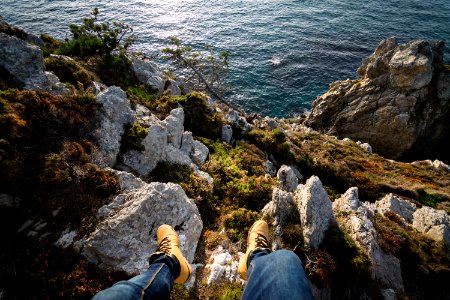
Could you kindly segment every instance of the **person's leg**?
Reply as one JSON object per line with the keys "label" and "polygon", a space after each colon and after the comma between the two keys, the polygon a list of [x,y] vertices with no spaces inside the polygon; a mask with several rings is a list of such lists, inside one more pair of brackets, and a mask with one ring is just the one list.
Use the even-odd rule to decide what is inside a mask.
{"label": "person's leg", "polygon": [[111,287],[98,293],[93,299],[98,300],[125,299],[169,299],[174,283],[183,283],[189,280],[192,273],[192,270],[187,260],[183,255],[179,247],[179,239],[175,230],[170,225],[164,224],[159,226],[156,233],[158,246],[157,251],[150,255],[149,260],[150,265],[146,272],[127,281],[122,281],[117,283]]}
{"label": "person's leg", "polygon": [[151,263],[147,271],[127,281],[120,281],[111,287],[100,292],[94,296],[93,300],[138,299],[169,299],[173,286],[175,270],[179,269],[179,263],[174,259],[164,254],[160,254],[157,256],[153,256]]}
{"label": "person's leg", "polygon": [[247,275],[248,281],[242,297],[243,300],[250,299],[312,299],[310,287],[304,270],[301,261],[296,254],[291,251],[285,250],[280,250],[271,253],[268,249],[257,249],[250,254],[248,262],[248,268]]}

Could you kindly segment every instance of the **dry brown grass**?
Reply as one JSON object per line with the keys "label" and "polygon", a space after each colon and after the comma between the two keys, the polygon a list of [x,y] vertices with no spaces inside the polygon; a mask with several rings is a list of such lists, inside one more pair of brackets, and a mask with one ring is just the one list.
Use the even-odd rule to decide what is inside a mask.
{"label": "dry brown grass", "polygon": [[360,190],[361,199],[373,202],[386,193],[393,192],[405,197],[411,198],[423,203],[430,204],[425,198],[429,196],[436,198],[434,202],[446,201],[450,200],[450,173],[438,171],[427,164],[415,165],[386,159],[376,154],[371,154],[366,152],[353,142],[344,142],[325,135],[313,134],[296,134],[289,137],[299,148],[295,150],[298,164],[308,173],[319,175],[326,185],[332,186],[341,193],[351,186],[357,186]]}

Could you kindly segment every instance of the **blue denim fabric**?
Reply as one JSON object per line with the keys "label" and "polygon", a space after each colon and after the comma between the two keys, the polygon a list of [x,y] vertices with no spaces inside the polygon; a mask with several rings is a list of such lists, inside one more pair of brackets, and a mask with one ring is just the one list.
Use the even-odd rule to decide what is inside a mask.
{"label": "blue denim fabric", "polygon": [[93,300],[116,300],[131,299],[135,300],[142,299],[169,299],[174,283],[174,275],[176,270],[179,269],[179,263],[171,257],[161,254],[160,255],[152,257],[149,268],[143,273],[127,281],[121,281],[115,284],[111,287],[100,292],[94,296]]}
{"label": "blue denim fabric", "polygon": [[[312,299],[310,287],[300,259],[293,252],[285,250],[276,251],[272,253],[268,250],[262,250],[258,249],[251,253],[248,262],[248,281],[242,297],[243,300],[252,299]],[[146,272],[133,278],[128,281],[122,281],[117,283],[111,287],[100,292],[92,299],[96,300],[143,299],[169,299],[174,281],[174,276],[179,270],[179,263],[174,259],[162,254],[159,256],[153,257],[150,266]]]}
{"label": "blue denim fabric", "polygon": [[302,265],[301,261],[296,254],[291,251],[285,250],[280,250],[272,252],[265,250],[258,249],[249,255],[247,276],[248,280],[241,300],[253,299],[267,299],[265,300],[275,299],[279,300],[284,299],[312,299],[311,291],[308,280]]}

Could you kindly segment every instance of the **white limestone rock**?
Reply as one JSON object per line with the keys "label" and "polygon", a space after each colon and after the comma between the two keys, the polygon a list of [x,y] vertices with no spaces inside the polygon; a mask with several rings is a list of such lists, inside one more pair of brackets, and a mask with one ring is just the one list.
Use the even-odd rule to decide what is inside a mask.
{"label": "white limestone rock", "polygon": [[263,163],[263,166],[266,172],[267,173],[272,177],[276,175],[277,173],[276,167],[273,164],[270,160],[268,160]]}
{"label": "white limestone rock", "polygon": [[427,206],[423,206],[422,208],[416,210],[413,215],[413,227],[419,231],[438,241],[444,241],[450,244],[450,218],[447,213],[443,210],[437,210]]}
{"label": "white limestone rock", "polygon": [[171,110],[170,114],[162,123],[167,129],[167,142],[175,147],[179,149],[181,145],[181,142],[184,130],[184,111],[182,108],[179,108]]}
{"label": "white limestone rock", "polygon": [[262,211],[263,216],[268,216],[274,219],[274,225],[285,225],[288,221],[299,220],[298,210],[295,204],[292,193],[283,190],[279,188],[274,188],[272,195],[272,200],[267,204],[265,206]]}
{"label": "white limestone rock", "polygon": [[122,136],[124,133],[124,125],[133,121],[132,111],[128,100],[124,91],[118,87],[113,86],[96,96],[96,102],[102,106],[99,108],[98,117],[99,121],[97,126],[93,132],[93,136],[96,142],[99,151],[95,153],[94,158],[97,164],[103,167],[113,167],[116,163],[120,148],[120,143]]}
{"label": "white limestone rock", "polygon": [[192,152],[194,145],[194,140],[192,134],[192,132],[186,131],[185,131],[182,136],[181,148],[179,149],[187,155],[190,156]]}
{"label": "white limestone rock", "polygon": [[392,289],[384,289],[380,290],[383,300],[396,300],[396,294],[394,290]]}
{"label": "white limestone rock", "polygon": [[237,273],[238,268],[239,260],[234,259],[232,255],[226,250],[221,246],[214,250],[209,260],[211,262],[204,267],[210,271],[207,281],[207,285],[217,282],[221,279],[224,278],[231,283],[236,282],[244,282],[239,278],[238,271]]}
{"label": "white limestone rock", "polygon": [[59,78],[52,72],[47,72],[46,70],[45,74],[50,84],[49,88],[47,90],[56,95],[65,95],[70,93],[70,91],[66,86],[64,83],[61,83]]}
{"label": "white limestone rock", "polygon": [[174,146],[170,144],[166,146],[165,151],[165,156],[164,161],[166,161],[173,164],[182,165],[191,167],[192,169],[196,169],[196,167],[193,163],[190,157],[184,152],[179,149],[174,147]]}
{"label": "white limestone rock", "polygon": [[376,207],[379,212],[384,215],[387,212],[392,212],[396,214],[402,218],[408,223],[412,223],[413,219],[413,214],[417,208],[415,204],[410,201],[404,200],[395,195],[391,193],[384,197],[380,200],[376,202]]}
{"label": "white limestone rock", "polygon": [[194,139],[193,144],[193,150],[191,154],[192,161],[199,167],[203,165],[207,158],[209,154],[209,149],[202,143]]}
{"label": "white limestone rock", "polygon": [[61,235],[61,237],[53,244],[56,246],[65,249],[72,245],[74,240],[77,236],[77,232],[75,231],[70,231],[68,227]]}
{"label": "white limestone rock", "polygon": [[93,94],[97,96],[99,94],[105,91],[108,87],[104,84],[99,82],[93,81],[89,86],[88,88]]}
{"label": "white limestone rock", "polygon": [[125,153],[123,157],[123,161],[124,165],[136,171],[140,174],[145,176],[154,169],[159,162],[166,159],[166,152],[168,137],[168,132],[166,127],[158,121],[155,121],[148,129],[148,134],[141,143],[145,149],[141,152],[134,150],[130,150]]}
{"label": "white limestone rock", "polygon": [[332,205],[334,211],[339,212],[339,211],[343,212],[356,211],[360,205],[360,204],[358,196],[358,188],[356,187],[351,187],[339,198],[334,201]]}
{"label": "white limestone rock", "polygon": [[180,239],[180,248],[188,260],[192,262],[203,225],[197,208],[193,200],[187,197],[182,188],[178,184],[153,182],[149,184],[144,183],[140,188],[137,180],[130,180],[131,175],[120,174],[119,179],[121,186],[128,186],[123,180],[131,183],[132,187],[116,196],[123,199],[116,201],[109,213],[97,226],[94,232],[85,239],[82,250],[82,255],[92,262],[97,264],[100,268],[113,271],[123,271],[130,275],[135,275],[144,271],[148,266],[148,256],[157,249],[155,237],[157,228],[162,224],[169,224],[176,229]]}
{"label": "white limestone rock", "polygon": [[441,161],[436,159],[436,160],[433,161],[432,164],[435,169],[439,171],[450,172],[450,166]]}
{"label": "white limestone rock", "polygon": [[327,230],[331,221],[334,220],[334,215],[332,209],[332,204],[325,190],[324,189],[320,180],[317,176],[312,176],[307,181],[305,185],[299,185],[294,194],[294,201],[298,207],[305,243],[312,248],[318,248],[322,241],[326,230]]}
{"label": "white limestone rock", "polygon": [[140,82],[146,85],[151,89],[157,91],[157,96],[159,97],[163,94],[165,85],[165,81],[162,73],[156,65],[148,61],[140,60],[142,59],[131,58],[131,69],[132,71]]}
{"label": "white limestone rock", "polygon": [[372,263],[372,277],[380,281],[386,286],[394,289],[398,292],[403,292],[404,289],[399,259],[389,253],[384,252],[379,246],[377,238],[377,233],[373,224],[369,218],[370,214],[365,206],[361,204],[358,198],[358,190],[355,186],[347,190],[345,194],[333,202],[333,208],[336,213],[344,212],[346,216],[338,217],[337,221],[340,227],[345,229],[356,243],[359,246],[365,251]]}
{"label": "white limestone rock", "polygon": [[356,144],[358,145],[364,150],[369,153],[372,153],[372,148],[370,144],[368,143],[363,143],[359,141]]}
{"label": "white limestone rock", "polygon": [[278,171],[277,174],[279,185],[281,189],[286,191],[291,192],[295,191],[298,185],[298,181],[299,179],[293,167],[285,165],[282,165]]}
{"label": "white limestone rock", "polygon": [[400,260],[391,254],[383,251],[380,247],[377,241],[377,234],[373,224],[365,214],[360,212],[356,212],[348,216],[338,219],[339,225],[345,228],[354,241],[365,251],[372,263],[372,278],[379,280],[388,287],[392,288],[400,293],[404,291],[404,287],[401,273]]}
{"label": "white limestone rock", "polygon": [[44,72],[43,54],[41,50],[38,46],[30,44],[16,37],[1,33],[0,34],[0,66],[7,70],[14,79],[17,82],[26,90],[51,90],[51,84]]}
{"label": "white limestone rock", "polygon": [[224,141],[229,144],[231,143],[233,134],[233,130],[231,126],[229,125],[224,125],[222,128],[222,133],[221,137],[222,141]]}
{"label": "white limestone rock", "polygon": [[169,95],[177,96],[181,95],[181,90],[179,86],[177,81],[169,79],[168,81],[169,83],[167,89],[165,90],[171,94]]}

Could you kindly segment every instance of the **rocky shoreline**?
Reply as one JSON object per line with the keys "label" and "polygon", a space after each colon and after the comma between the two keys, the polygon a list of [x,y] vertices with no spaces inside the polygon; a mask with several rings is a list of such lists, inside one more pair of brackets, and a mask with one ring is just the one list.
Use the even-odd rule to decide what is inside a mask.
{"label": "rocky shoreline", "polygon": [[[294,250],[304,262],[316,299],[365,298],[384,298],[446,299],[448,288],[444,283],[450,276],[450,168],[440,158],[448,162],[444,145],[448,135],[450,72],[443,62],[443,43],[415,41],[399,46],[394,38],[383,41],[358,70],[363,78],[332,83],[327,93],[317,99],[307,119],[275,119],[241,113],[200,93],[188,92],[181,81],[166,77],[153,63],[130,58],[129,76],[136,81],[126,90],[114,85],[108,86],[96,79],[99,74],[87,75],[86,87],[69,85],[48,69],[51,59],[60,62],[64,67],[76,65],[78,71],[88,69],[91,62],[50,53],[44,60],[40,38],[30,36],[0,20],[1,129],[2,179],[0,209],[4,234],[12,240],[2,247],[4,284],[0,284],[0,298],[26,298],[26,291],[19,291],[15,282],[22,280],[37,282],[39,274],[61,274],[50,262],[47,251],[77,260],[65,273],[46,279],[57,284],[56,291],[36,284],[32,291],[45,298],[57,295],[74,298],[86,298],[111,283],[103,278],[124,278],[146,270],[148,256],[156,247],[153,234],[161,223],[170,223],[179,233],[183,252],[196,269],[196,277],[184,287],[177,287],[173,297],[181,299],[213,299],[241,291],[243,282],[237,277],[237,264],[245,249],[245,232],[254,220],[261,217],[272,223],[273,249],[286,247]],[[45,123],[35,131],[26,129],[59,117],[75,122],[70,117],[75,112],[80,113],[79,131],[49,138],[55,145],[48,149],[38,143],[26,144],[33,133],[44,135]],[[154,97],[154,104],[134,102],[136,87]],[[44,121],[25,110],[34,101],[43,106]],[[19,260],[30,261],[45,260],[45,264],[35,263],[35,270],[25,270]],[[32,243],[31,250],[13,257],[17,248]],[[406,164],[390,159],[433,158]],[[91,203],[70,199],[75,192]],[[31,175],[26,172],[30,161],[36,164]],[[72,278],[71,289],[60,290]],[[69,112],[65,100],[76,108]],[[83,105],[89,105],[90,112],[83,112]],[[42,153],[34,157],[28,149]]]}

